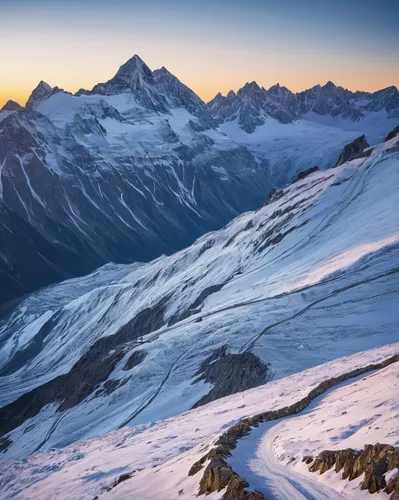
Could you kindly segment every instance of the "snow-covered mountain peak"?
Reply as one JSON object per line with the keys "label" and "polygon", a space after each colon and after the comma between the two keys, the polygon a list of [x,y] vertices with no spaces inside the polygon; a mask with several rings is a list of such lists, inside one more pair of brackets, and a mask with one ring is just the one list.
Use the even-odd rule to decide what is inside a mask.
{"label": "snow-covered mountain peak", "polygon": [[324,84],[322,88],[326,89],[327,90],[333,90],[337,88],[337,86],[331,81],[327,81],[325,85]]}
{"label": "snow-covered mountain peak", "polygon": [[276,84],[270,87],[267,91],[268,93],[275,94],[288,93],[293,95],[293,93],[286,87],[279,84],[281,83],[276,83]]}
{"label": "snow-covered mountain peak", "polygon": [[[237,100],[232,95],[230,100],[222,96],[215,97],[208,105],[215,118],[220,122],[237,121],[238,126],[247,133],[252,133],[259,127],[265,124],[265,119],[271,117],[285,124],[292,123],[298,120],[304,120],[319,124],[342,128],[349,130],[355,129],[364,134],[374,127],[381,125],[386,133],[397,124],[393,120],[399,119],[399,93],[396,87],[392,86],[373,93],[360,91],[352,92],[328,80],[324,85],[318,84],[309,89],[295,93],[278,83],[266,90],[255,82],[247,83],[237,93]],[[379,134],[374,142],[378,142],[383,138],[384,134]],[[354,124],[359,121],[359,125]]]}
{"label": "snow-covered mountain peak", "polygon": [[50,95],[53,90],[51,86],[42,80],[32,92],[28,100],[25,105],[26,109],[31,110],[36,108],[41,101]]}
{"label": "snow-covered mountain peak", "polygon": [[4,106],[2,107],[0,111],[19,111],[25,109],[19,103],[13,100],[8,100]]}
{"label": "snow-covered mountain peak", "polygon": [[260,87],[256,81],[251,81],[253,82],[248,82],[238,91],[238,95],[246,96],[250,92],[261,92],[266,90],[262,87]]}
{"label": "snow-covered mountain peak", "polygon": [[126,76],[134,79],[136,78],[144,80],[149,80],[152,78],[153,74],[150,68],[146,64],[138,55],[134,55],[134,56],[121,66],[115,76]]}
{"label": "snow-covered mountain peak", "polygon": [[113,78],[106,82],[95,85],[90,93],[93,94],[99,94],[112,95],[139,90],[148,84],[152,84],[154,81],[154,76],[151,70],[138,55],[135,55],[121,66]]}

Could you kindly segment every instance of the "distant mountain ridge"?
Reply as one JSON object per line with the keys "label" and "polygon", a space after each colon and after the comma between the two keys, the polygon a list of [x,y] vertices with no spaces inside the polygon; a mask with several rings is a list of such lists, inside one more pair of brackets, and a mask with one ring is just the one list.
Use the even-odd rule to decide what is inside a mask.
{"label": "distant mountain ridge", "polygon": [[237,119],[240,127],[248,133],[253,133],[257,126],[263,125],[268,117],[276,119],[282,123],[289,123],[305,117],[309,113],[314,113],[318,115],[329,115],[355,121],[361,120],[370,112],[386,111],[388,118],[399,118],[399,90],[393,86],[371,93],[360,91],[352,92],[329,81],[323,86],[317,85],[305,91],[294,93],[285,87],[276,84],[267,90],[259,86],[256,82],[248,83],[237,92],[231,91],[225,96],[219,93],[207,104],[216,120],[220,123]]}

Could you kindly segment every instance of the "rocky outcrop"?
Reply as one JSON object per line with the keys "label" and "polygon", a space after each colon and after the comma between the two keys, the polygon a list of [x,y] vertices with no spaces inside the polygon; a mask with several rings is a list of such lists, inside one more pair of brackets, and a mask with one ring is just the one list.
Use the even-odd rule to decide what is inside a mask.
{"label": "rocky outcrop", "polygon": [[123,368],[123,370],[130,370],[136,366],[142,363],[146,356],[147,356],[147,352],[142,350],[136,350],[138,351],[134,351],[128,359],[126,363]]}
{"label": "rocky outcrop", "polygon": [[[228,491],[233,488],[233,482],[239,480],[243,491],[247,484],[244,479],[239,477],[233,470],[226,460],[231,455],[231,451],[236,448],[238,440],[247,435],[261,423],[275,420],[300,413],[317,397],[334,387],[347,380],[377,369],[381,369],[399,361],[399,353],[379,363],[356,369],[336,377],[324,381],[310,391],[308,395],[299,401],[289,406],[276,410],[264,412],[244,419],[231,427],[218,438],[214,447],[192,466],[189,471],[188,476],[197,474],[204,467],[205,463],[209,461],[205,469],[200,483],[199,494],[209,493],[227,488],[222,500],[237,498],[226,496]],[[327,451],[324,459],[326,463],[322,468],[335,463],[335,458]],[[261,493],[257,494],[256,500],[264,498]],[[304,457],[304,460],[310,462],[310,457]],[[390,500],[398,500],[393,496]],[[247,500],[251,497],[242,496]],[[397,488],[394,483],[391,488]],[[340,458],[340,465],[344,458]]]}
{"label": "rocky outcrop", "polygon": [[320,453],[309,468],[309,472],[318,472],[323,473],[335,466],[335,472],[337,473],[343,470],[342,479],[354,480],[364,474],[364,478],[360,486],[361,490],[367,490],[371,493],[375,493],[383,489],[386,493],[393,493],[390,499],[395,500],[395,496],[399,491],[399,478],[392,478],[387,485],[384,474],[399,467],[399,449],[390,445],[378,443],[374,445],[365,445],[364,449],[360,451],[349,449],[335,451],[327,450]]}
{"label": "rocky outcrop", "polygon": [[319,167],[315,166],[300,172],[298,174],[294,181],[295,182],[299,181],[305,178],[314,172],[318,171],[319,169]]}
{"label": "rocky outcrop", "polygon": [[386,142],[392,139],[398,135],[399,135],[399,125],[398,125],[388,134],[384,140],[384,142]]}
{"label": "rocky outcrop", "polygon": [[111,486],[107,488],[108,493],[109,492],[121,483],[133,477],[133,475],[128,473],[124,473],[117,478]]}
{"label": "rocky outcrop", "polygon": [[252,492],[245,490],[249,485],[247,481],[234,472],[230,465],[223,459],[214,458],[207,467],[200,482],[199,494],[208,494],[217,491],[221,491],[226,488],[226,492],[223,496],[223,500],[264,500],[265,498],[263,494],[258,492]]}
{"label": "rocky outcrop", "polygon": [[[365,135],[362,135],[350,143],[345,146],[343,151],[339,156],[337,161],[335,167],[339,166],[345,163],[358,157],[360,153],[362,153],[365,149],[369,147]],[[371,149],[370,152],[371,155]]]}
{"label": "rocky outcrop", "polygon": [[0,111],[10,111],[14,112],[15,111],[20,111],[25,109],[20,105],[20,104],[13,100],[8,100],[4,106],[2,107]]}
{"label": "rocky outcrop", "polygon": [[214,385],[211,391],[194,404],[193,409],[220,398],[242,391],[252,388],[265,383],[268,369],[257,356],[250,352],[246,352],[239,354],[235,354],[227,353],[227,346],[225,345],[215,351],[206,359],[201,364],[199,369],[196,374],[197,377],[194,383],[203,380]]}

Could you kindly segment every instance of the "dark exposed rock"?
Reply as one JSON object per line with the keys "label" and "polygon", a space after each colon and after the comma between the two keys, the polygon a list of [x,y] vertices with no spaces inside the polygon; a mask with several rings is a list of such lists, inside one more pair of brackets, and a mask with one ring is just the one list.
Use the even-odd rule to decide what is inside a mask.
{"label": "dark exposed rock", "polygon": [[265,498],[263,494],[259,492],[253,491],[249,491],[245,490],[249,485],[246,480],[240,477],[234,472],[223,496],[223,500],[264,500]]}
{"label": "dark exposed rock", "polygon": [[207,297],[221,290],[225,284],[226,283],[222,283],[222,284],[213,285],[208,287],[204,289],[191,305],[189,309],[195,309],[199,307],[204,301]]}
{"label": "dark exposed rock", "polygon": [[123,370],[129,370],[140,364],[144,360],[147,355],[147,352],[142,350],[137,350],[132,353],[132,354],[128,359],[124,367],[123,366]]}
{"label": "dark exposed rock", "polygon": [[[349,161],[358,157],[360,153],[364,150],[369,147],[365,135],[362,135],[350,143],[345,146],[343,151],[339,156],[337,161],[335,165],[336,167],[341,165]],[[371,155],[371,150],[370,153]]]}
{"label": "dark exposed rock", "polygon": [[389,133],[384,140],[384,142],[386,142],[392,139],[398,135],[399,133],[399,125],[398,125],[390,132]]}
{"label": "dark exposed rock", "polygon": [[200,307],[205,299],[212,294],[218,292],[225,284],[226,283],[214,285],[208,287],[204,289],[189,307],[185,310],[177,313],[170,317],[168,321],[168,326],[171,326],[201,311],[201,307]]}
{"label": "dark exposed rock", "polygon": [[384,491],[388,494],[392,494],[391,495],[389,500],[399,500],[399,476],[396,476],[388,481],[387,485]]}
{"label": "dark exposed rock", "polygon": [[[367,490],[371,493],[375,493],[387,487],[386,481],[384,476],[387,472],[396,468],[399,464],[399,450],[390,445],[376,443],[375,445],[365,445],[364,449],[360,451],[349,449],[334,451],[323,451],[316,458],[308,471],[314,472],[318,471],[322,474],[334,466],[337,473],[343,469],[342,479],[349,479],[350,481],[359,477],[364,473],[364,478],[361,484],[361,490]],[[390,482],[389,487],[385,491],[389,493],[393,492],[396,485]]]}
{"label": "dark exposed rock", "polygon": [[24,366],[40,352],[43,346],[43,343],[47,336],[55,325],[58,319],[59,313],[55,313],[50,319],[46,321],[35,336],[32,342],[28,344],[25,348],[16,352],[0,370],[0,376],[10,375]]}
{"label": "dark exposed rock", "polygon": [[[210,461],[204,472],[206,479],[202,480],[199,494],[206,492],[218,491],[219,486],[225,483],[228,477],[227,490],[230,483],[239,476],[234,472],[225,459],[231,455],[231,450],[235,449],[239,439],[251,432],[252,428],[257,426],[261,423],[275,420],[300,413],[316,398],[332,388],[345,381],[371,371],[384,368],[399,361],[399,353],[381,362],[356,369],[339,376],[324,381],[310,391],[308,395],[299,401],[287,407],[258,414],[244,419],[231,427],[218,438],[214,447],[203,456],[190,468],[189,475],[193,475],[200,471],[206,462]],[[331,468],[335,462],[334,452],[325,452],[326,465],[319,461],[317,470]],[[345,474],[345,464],[349,458],[352,464],[352,450],[345,450],[339,454],[338,468],[344,467]],[[380,461],[378,467],[371,470],[372,475],[367,482],[373,486],[378,484],[377,474],[380,474],[384,467]],[[367,449],[368,456],[372,456],[375,451],[379,457],[386,450],[386,445],[377,445],[372,449]],[[396,450],[393,458],[392,453],[387,453],[387,471],[399,463],[396,457]],[[390,482],[390,487],[392,492],[398,485]],[[247,488],[245,480],[240,478],[242,482],[242,488]],[[309,464],[311,457],[304,457],[304,461]],[[227,489],[223,499],[232,499],[236,497],[226,497]],[[390,500],[398,500],[393,495]]]}
{"label": "dark exposed rock", "polygon": [[0,111],[19,111],[24,110],[24,107],[23,107],[18,103],[17,102],[12,100],[8,100],[4,106],[2,107]]}
{"label": "dark exposed rock", "polygon": [[277,190],[273,189],[269,194],[263,204],[262,207],[266,206],[271,203],[278,200],[279,199],[285,194],[284,190],[282,189]]}
{"label": "dark exposed rock", "polygon": [[108,395],[115,391],[118,388],[125,384],[126,384],[129,379],[130,378],[126,378],[124,379],[116,379],[106,380],[100,387],[94,394],[95,397],[99,397],[104,395]]}
{"label": "dark exposed rock", "polygon": [[318,171],[319,169],[319,167],[315,166],[306,170],[299,172],[297,176],[294,181],[295,182],[296,182],[305,178],[314,172]]}
{"label": "dark exposed rock", "polygon": [[35,108],[41,101],[50,95],[52,91],[52,87],[45,82],[44,81],[40,81],[36,88],[32,92],[28,100],[25,105],[26,109],[31,110]]}
{"label": "dark exposed rock", "polygon": [[168,296],[152,307],[141,311],[115,334],[98,339],[78,361],[67,374],[61,375],[23,395],[13,402],[0,409],[0,436],[3,436],[21,425],[28,419],[36,416],[45,405],[55,402],[60,403],[57,411],[64,411],[75,406],[98,389],[103,390],[115,390],[116,386],[114,382],[104,388],[101,384],[107,380],[117,364],[124,356],[124,345],[128,342],[154,331],[164,324],[164,314]]}
{"label": "dark exposed rock", "polygon": [[331,468],[335,465],[336,457],[336,453],[333,451],[325,450],[317,457],[312,465],[309,469],[309,471],[314,472],[318,471],[322,474]]}
{"label": "dark exposed rock", "polygon": [[121,475],[114,481],[114,483],[106,490],[109,491],[110,491],[121,483],[133,477],[132,474],[126,473]]}
{"label": "dark exposed rock", "polygon": [[237,354],[226,353],[227,346],[223,346],[214,352],[205,360],[201,364],[199,369],[196,374],[198,378],[193,383],[203,380],[213,384],[211,391],[200,399],[192,408],[198,407],[225,396],[249,389],[265,383],[267,375],[267,366],[263,364],[259,358],[252,353],[248,352]]}
{"label": "dark exposed rock", "polygon": [[216,491],[220,491],[228,486],[231,477],[232,479],[233,472],[232,468],[228,465],[224,459],[220,457],[213,457],[210,462],[206,468],[200,482],[199,489],[199,494],[210,493]]}
{"label": "dark exposed rock", "polygon": [[0,452],[5,452],[12,443],[12,440],[7,436],[3,436],[5,437],[0,438]]}

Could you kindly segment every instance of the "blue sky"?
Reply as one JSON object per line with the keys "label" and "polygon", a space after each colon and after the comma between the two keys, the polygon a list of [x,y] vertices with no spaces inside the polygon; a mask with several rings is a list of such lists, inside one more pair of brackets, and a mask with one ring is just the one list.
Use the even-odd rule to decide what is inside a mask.
{"label": "blue sky", "polygon": [[267,88],[278,81],[295,91],[330,80],[349,88],[371,90],[399,83],[399,2],[391,0],[318,0],[245,0],[115,0],[111,1],[99,0],[0,0],[0,16],[2,27],[0,34],[0,103],[12,96],[22,101],[40,79],[71,90],[87,87],[110,78],[125,60],[137,53],[153,68],[164,65],[204,98],[209,99],[218,91],[227,92],[230,88],[237,89],[247,81],[256,80]]}

